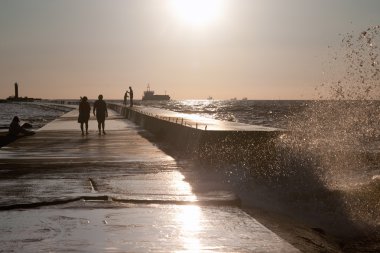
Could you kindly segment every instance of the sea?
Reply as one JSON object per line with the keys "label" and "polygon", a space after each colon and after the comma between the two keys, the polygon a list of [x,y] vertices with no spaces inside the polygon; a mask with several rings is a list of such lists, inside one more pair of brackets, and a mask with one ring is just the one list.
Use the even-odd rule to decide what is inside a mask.
{"label": "sea", "polygon": [[14,116],[19,116],[21,125],[24,123],[28,123],[32,125],[33,129],[37,129],[40,128],[49,122],[62,115],[67,112],[73,110],[70,107],[52,103],[28,102],[5,102],[0,104],[0,131],[7,131],[10,124]]}

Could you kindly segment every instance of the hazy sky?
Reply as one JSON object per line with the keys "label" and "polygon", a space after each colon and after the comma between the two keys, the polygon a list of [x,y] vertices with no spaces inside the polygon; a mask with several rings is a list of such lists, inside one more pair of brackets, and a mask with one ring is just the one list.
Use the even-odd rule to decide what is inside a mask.
{"label": "hazy sky", "polygon": [[136,99],[140,99],[148,82],[156,93],[168,93],[174,99],[204,99],[211,95],[216,99],[242,98],[257,99],[307,99],[315,97],[314,89],[322,80],[323,65],[328,59],[328,46],[335,46],[339,44],[341,34],[361,31],[371,26],[380,24],[380,0],[176,0],[77,0],[0,0],[0,99],[13,95],[13,84],[18,81],[20,96],[48,98],[78,98],[85,95],[95,99],[100,92],[107,99],[121,99],[128,86],[134,87]]}

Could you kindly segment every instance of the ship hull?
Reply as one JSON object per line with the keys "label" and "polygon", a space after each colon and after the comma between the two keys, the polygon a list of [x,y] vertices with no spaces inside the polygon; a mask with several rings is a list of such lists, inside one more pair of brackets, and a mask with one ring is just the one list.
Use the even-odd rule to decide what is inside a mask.
{"label": "ship hull", "polygon": [[154,95],[150,96],[143,96],[142,100],[144,101],[153,100],[155,101],[160,100],[160,101],[165,100],[170,100],[170,96],[168,95]]}

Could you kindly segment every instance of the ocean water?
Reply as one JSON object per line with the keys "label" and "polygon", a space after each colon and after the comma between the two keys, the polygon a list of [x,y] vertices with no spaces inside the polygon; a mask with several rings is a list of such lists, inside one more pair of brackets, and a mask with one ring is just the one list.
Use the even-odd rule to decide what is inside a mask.
{"label": "ocean water", "polygon": [[137,104],[148,106],[156,107],[178,112],[190,114],[196,114],[202,116],[220,120],[238,122],[248,124],[282,128],[286,126],[290,117],[304,110],[311,101],[283,100],[186,100],[178,101],[174,100],[172,101],[149,101],[137,102]]}
{"label": "ocean water", "polygon": [[32,124],[33,129],[37,129],[72,109],[68,107],[59,105],[45,103],[33,102],[8,102],[6,103],[0,103],[0,127],[4,132],[8,128],[14,116],[18,116],[20,118],[21,124],[26,123],[26,122]]}

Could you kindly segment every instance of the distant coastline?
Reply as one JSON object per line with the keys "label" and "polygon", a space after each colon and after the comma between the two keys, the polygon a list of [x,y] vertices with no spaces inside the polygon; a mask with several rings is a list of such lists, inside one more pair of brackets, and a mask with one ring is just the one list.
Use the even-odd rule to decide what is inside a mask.
{"label": "distant coastline", "polygon": [[14,96],[9,96],[6,100],[0,99],[0,103],[3,103],[8,101],[15,102],[13,101],[20,102],[29,102],[40,101],[43,99],[39,98],[30,98],[26,96],[23,97],[19,96],[19,86],[17,82],[14,85]]}
{"label": "distant coastline", "polygon": [[13,101],[20,102],[30,102],[39,101],[43,100],[40,98],[36,98],[22,97],[14,98],[16,97],[9,97],[5,100],[1,99],[0,102],[8,102],[6,101],[15,102]]}

